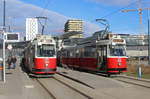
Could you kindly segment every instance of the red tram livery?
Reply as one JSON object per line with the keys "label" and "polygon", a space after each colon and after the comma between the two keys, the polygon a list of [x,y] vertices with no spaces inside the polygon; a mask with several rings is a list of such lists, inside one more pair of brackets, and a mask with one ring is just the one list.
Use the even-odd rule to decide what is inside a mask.
{"label": "red tram livery", "polygon": [[117,35],[107,34],[107,36],[103,36],[101,35],[103,31],[95,33],[92,37],[85,38],[77,41],[73,44],[69,45],[65,45],[65,43],[64,42],[64,46],[59,53],[58,60],[59,58],[59,64],[61,64],[63,66],[67,66],[84,69],[92,71],[100,72],[108,74],[109,76],[112,74],[118,74],[122,72],[125,72],[127,67],[126,47],[126,43],[124,39],[122,39],[118,36]]}
{"label": "red tram livery", "polygon": [[56,45],[55,41],[51,36],[41,35],[37,35],[35,39],[29,43],[27,47],[25,48],[24,53],[24,63],[25,67],[30,73],[31,74],[34,76],[43,75],[43,76],[45,75],[49,76],[47,75],[55,74],[56,72]]}

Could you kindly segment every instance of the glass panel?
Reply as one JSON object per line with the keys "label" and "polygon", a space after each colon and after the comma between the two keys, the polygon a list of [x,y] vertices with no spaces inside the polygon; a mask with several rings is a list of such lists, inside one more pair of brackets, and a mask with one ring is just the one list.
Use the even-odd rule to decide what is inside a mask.
{"label": "glass panel", "polygon": [[84,50],[84,56],[87,57],[96,57],[96,48],[95,48],[91,46],[87,46],[89,47],[85,47]]}
{"label": "glass panel", "polygon": [[117,45],[115,46],[110,46],[110,56],[126,56],[125,47],[120,45],[121,46]]}
{"label": "glass panel", "polygon": [[54,45],[46,44],[44,44],[40,46],[37,46],[37,56],[40,57],[53,57],[55,54],[55,50]]}

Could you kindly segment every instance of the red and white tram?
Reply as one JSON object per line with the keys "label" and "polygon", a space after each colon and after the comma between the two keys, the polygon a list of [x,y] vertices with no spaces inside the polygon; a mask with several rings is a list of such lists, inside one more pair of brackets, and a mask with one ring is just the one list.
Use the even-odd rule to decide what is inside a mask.
{"label": "red and white tram", "polygon": [[109,34],[106,36],[101,38],[99,33],[95,33],[92,37],[82,39],[75,43],[71,46],[67,46],[63,47],[59,53],[61,53],[59,57],[59,61],[61,65],[65,66],[69,66],[88,70],[93,71],[105,73],[109,75],[112,74],[118,74],[122,72],[125,72],[127,68],[127,64],[126,49],[126,44],[125,40],[115,35]]}
{"label": "red and white tram", "polygon": [[56,72],[56,43],[54,39],[53,38],[53,37],[45,35],[37,35],[37,37],[32,41],[31,41],[25,49],[24,52],[24,63],[25,67],[33,76],[44,75],[48,75],[55,74]]}

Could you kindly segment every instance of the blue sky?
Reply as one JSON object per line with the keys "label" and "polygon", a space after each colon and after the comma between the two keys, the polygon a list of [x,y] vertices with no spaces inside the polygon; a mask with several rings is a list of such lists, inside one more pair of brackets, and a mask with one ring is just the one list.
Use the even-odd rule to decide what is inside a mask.
{"label": "blue sky", "polygon": [[[6,23],[11,23],[11,21],[17,28],[14,30],[20,29],[20,31],[24,31],[23,27],[26,25],[20,26],[24,22],[25,25],[25,18],[27,17],[31,17],[40,16],[38,15],[46,16],[49,18],[48,25],[47,31],[51,32],[57,29],[61,29],[65,28],[63,26],[67,19],[73,18],[76,19],[81,19],[85,21],[83,32],[87,33],[87,36],[92,34],[92,32],[99,31],[97,30],[102,29],[103,26],[95,21],[95,19],[100,18],[104,18],[108,20],[110,24],[110,30],[114,33],[123,33],[138,34],[139,32],[139,15],[138,11],[122,13],[121,10],[136,9],[138,8],[138,0],[7,0],[8,4],[7,9],[9,13],[7,13],[7,17],[13,17],[10,22]],[[143,33],[144,35],[147,31],[147,11],[143,11],[142,21],[143,23]],[[150,3],[149,0],[142,0],[142,6],[143,8],[148,7],[150,7]],[[2,4],[2,0],[0,0],[0,5]],[[45,8],[46,10],[41,9],[41,8]],[[2,11],[1,7],[0,11]],[[58,34],[60,33],[56,33],[54,34]],[[48,30],[49,28],[51,31]]]}

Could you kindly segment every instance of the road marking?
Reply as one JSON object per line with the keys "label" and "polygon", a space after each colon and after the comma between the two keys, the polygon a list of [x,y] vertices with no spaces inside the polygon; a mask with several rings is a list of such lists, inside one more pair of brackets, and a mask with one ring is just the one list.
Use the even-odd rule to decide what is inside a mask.
{"label": "road marking", "polygon": [[34,88],[34,85],[26,85],[23,87],[28,88]]}

